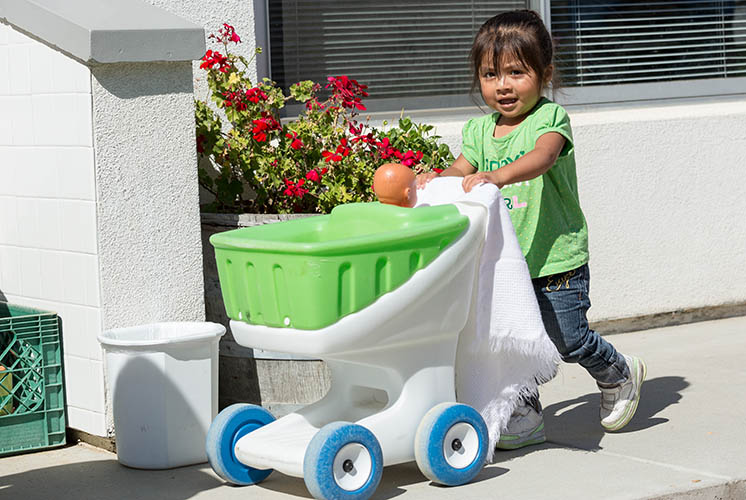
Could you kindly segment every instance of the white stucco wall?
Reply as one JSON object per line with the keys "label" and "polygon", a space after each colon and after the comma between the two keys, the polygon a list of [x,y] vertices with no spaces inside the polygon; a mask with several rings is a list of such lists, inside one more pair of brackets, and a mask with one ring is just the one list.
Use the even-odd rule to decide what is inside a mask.
{"label": "white stucco wall", "polygon": [[607,319],[746,302],[746,219],[746,184],[742,171],[746,161],[746,95],[739,98],[704,98],[619,107],[570,110],[576,139],[579,187],[589,226],[591,247],[593,318]]}
{"label": "white stucco wall", "polygon": [[[678,99],[667,101],[567,107],[573,125],[581,202],[589,224],[592,309],[588,315],[593,322],[668,312],[746,303],[746,268],[743,264],[746,249],[746,184],[742,170],[746,162],[746,96],[715,98]],[[475,108],[447,113],[413,113],[415,121],[432,123],[456,156],[460,150],[460,131],[467,118],[481,113]]]}
{"label": "white stucco wall", "polygon": [[103,328],[107,329],[157,321],[188,321],[204,319],[204,304],[193,99],[190,62],[174,63],[131,63],[96,66],[92,68],[93,120],[94,148],[97,162],[96,177],[98,197],[99,243],[102,294]]}
{"label": "white stucco wall", "polygon": [[[204,27],[207,49],[218,50],[224,52],[223,45],[207,38],[212,33],[217,33],[224,23],[233,25],[243,42],[237,45],[231,44],[231,52],[242,55],[248,60],[252,57],[256,46],[255,41],[255,30],[256,24],[254,7],[251,0],[145,0],[146,2],[199,25]],[[196,60],[193,64],[195,83],[195,98],[209,102],[209,92],[204,76],[204,71],[198,70],[200,62]],[[252,81],[256,81],[256,59],[249,73]],[[259,58],[268,58],[268,51],[265,51]],[[263,19],[256,22],[265,22]]]}
{"label": "white stucco wall", "polygon": [[101,351],[95,336],[100,332],[102,303],[99,286],[99,259],[96,214],[96,191],[93,144],[91,129],[91,79],[88,67],[0,23],[0,295],[0,299],[57,312],[62,319],[67,411],[69,425],[99,435],[105,434],[103,370]]}
{"label": "white stucco wall", "polygon": [[105,329],[162,321],[203,321],[204,304],[191,62],[125,63],[87,66],[4,24],[0,24],[0,300],[56,311],[62,319],[68,426],[102,437],[112,433],[112,415],[105,391],[105,368],[97,335]]}

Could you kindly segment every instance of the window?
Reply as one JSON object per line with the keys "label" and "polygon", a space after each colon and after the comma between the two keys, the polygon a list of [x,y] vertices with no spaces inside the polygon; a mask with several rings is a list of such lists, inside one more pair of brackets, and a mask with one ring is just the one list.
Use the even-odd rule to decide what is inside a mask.
{"label": "window", "polygon": [[346,75],[368,86],[370,97],[365,101],[370,110],[457,106],[470,104],[468,93],[471,81],[468,64],[468,56],[474,34],[485,20],[501,11],[527,7],[528,1],[482,1],[436,0],[426,1],[386,0],[374,2],[320,0],[268,0],[268,7],[271,77],[286,89],[295,82],[308,79],[324,83],[327,76]]}
{"label": "window", "polygon": [[746,1],[726,0],[655,1],[613,0],[552,0],[551,5],[551,29],[557,45],[556,63],[565,89],[556,97],[563,102],[594,102],[633,99],[740,93],[746,90]]}
{"label": "window", "polygon": [[307,78],[324,84],[327,76],[346,74],[369,87],[370,97],[365,101],[370,111],[470,106],[468,55],[474,34],[485,20],[501,11],[529,7],[541,12],[557,44],[556,62],[563,88],[552,96],[559,102],[567,104],[746,93],[746,0],[516,0],[512,1],[384,0],[377,2],[315,0],[254,0],[268,11],[257,15],[268,18],[264,48],[269,47],[269,68],[259,69],[284,87]]}

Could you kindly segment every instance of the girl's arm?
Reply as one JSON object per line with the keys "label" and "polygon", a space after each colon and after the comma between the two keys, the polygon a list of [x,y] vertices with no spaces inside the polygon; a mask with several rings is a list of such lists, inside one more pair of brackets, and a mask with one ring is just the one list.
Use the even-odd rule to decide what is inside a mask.
{"label": "girl's arm", "polygon": [[538,138],[534,149],[510,164],[490,172],[479,172],[465,176],[462,184],[465,192],[469,192],[476,185],[489,182],[495,184],[500,188],[509,184],[533,179],[543,174],[555,164],[566,142],[565,137],[556,132],[548,132]]}
{"label": "girl's arm", "polygon": [[417,188],[422,188],[431,180],[436,177],[440,176],[444,177],[451,176],[465,177],[475,172],[476,168],[470,164],[462,154],[454,161],[454,163],[439,174],[435,172],[430,172],[418,175],[416,181]]}

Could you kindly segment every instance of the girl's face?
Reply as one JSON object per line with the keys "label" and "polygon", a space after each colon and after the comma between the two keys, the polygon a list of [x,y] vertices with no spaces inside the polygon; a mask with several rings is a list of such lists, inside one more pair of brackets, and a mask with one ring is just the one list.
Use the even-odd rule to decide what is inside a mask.
{"label": "girl's face", "polygon": [[505,55],[501,59],[499,68],[494,68],[492,57],[484,57],[480,70],[480,85],[483,98],[486,104],[491,108],[500,113],[502,123],[507,125],[520,123],[527,113],[531,111],[541,97],[542,85],[551,79],[552,67],[548,68],[544,80],[532,69],[525,67],[516,57]]}

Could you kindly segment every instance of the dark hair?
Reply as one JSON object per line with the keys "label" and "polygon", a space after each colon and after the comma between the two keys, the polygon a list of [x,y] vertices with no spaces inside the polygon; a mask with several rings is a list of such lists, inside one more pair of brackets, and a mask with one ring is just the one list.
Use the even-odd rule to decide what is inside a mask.
{"label": "dark hair", "polygon": [[538,13],[531,10],[516,10],[499,14],[486,21],[480,28],[476,35],[471,49],[469,58],[472,74],[471,91],[473,95],[479,87],[480,68],[485,57],[492,57],[495,69],[499,67],[500,60],[505,54],[516,58],[527,68],[533,69],[543,84],[547,69],[552,63],[554,50],[551,36]]}

